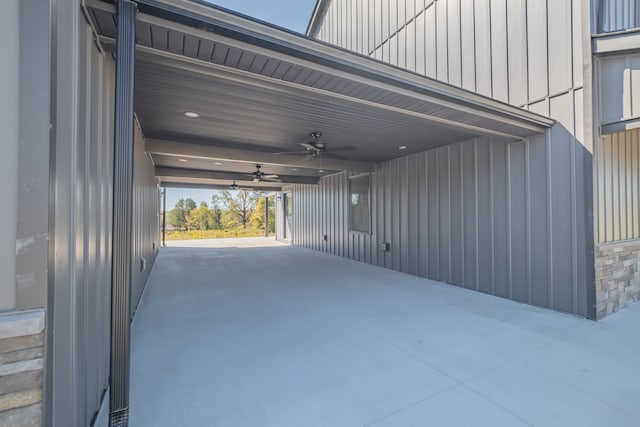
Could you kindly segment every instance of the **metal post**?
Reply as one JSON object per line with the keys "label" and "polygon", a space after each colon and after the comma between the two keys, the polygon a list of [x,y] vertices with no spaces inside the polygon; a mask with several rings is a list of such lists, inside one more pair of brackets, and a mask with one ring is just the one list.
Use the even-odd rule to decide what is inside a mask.
{"label": "metal post", "polygon": [[132,229],[132,214],[134,133],[134,89],[136,4],[127,0],[118,0],[117,5],[116,75],[115,92],[114,148],[113,209],[111,335],[110,406],[110,427],[127,427],[129,411],[130,339],[130,301]]}
{"label": "metal post", "polygon": [[265,237],[269,237],[269,223],[268,225],[269,217],[268,211],[269,209],[269,200],[268,196],[264,196],[265,204],[265,215],[264,219],[265,225],[264,223],[265,231]]}
{"label": "metal post", "polygon": [[162,191],[163,199],[163,206],[162,225],[162,247],[166,246],[166,194],[166,187],[163,187],[163,193]]}

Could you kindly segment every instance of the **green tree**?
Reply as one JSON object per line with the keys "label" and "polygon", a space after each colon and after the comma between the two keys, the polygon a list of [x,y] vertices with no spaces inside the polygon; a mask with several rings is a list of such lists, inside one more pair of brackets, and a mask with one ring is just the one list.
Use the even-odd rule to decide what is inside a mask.
{"label": "green tree", "polygon": [[[260,229],[264,229],[265,203],[265,198],[261,197],[257,202],[256,206],[250,219],[249,223],[252,227]],[[269,232],[275,232],[275,204],[272,199],[268,199],[268,207],[269,211],[268,222],[268,228]]]}
{"label": "green tree", "polygon": [[218,204],[214,203],[211,208],[211,228],[217,230],[222,229],[222,210],[219,206]]}
{"label": "green tree", "polygon": [[203,201],[198,208],[191,210],[187,216],[186,221],[186,225],[189,230],[208,230],[212,228],[213,222],[213,217],[212,213],[209,209],[208,205]]}
{"label": "green tree", "polygon": [[239,191],[234,196],[229,190],[223,190],[219,194],[212,197],[213,204],[219,204],[227,211],[228,211],[233,221],[245,228],[253,212],[260,197],[259,193],[244,191]]}
{"label": "green tree", "polygon": [[167,217],[167,222],[171,225],[177,229],[183,229],[187,228],[187,218],[190,212],[196,208],[196,202],[190,198],[185,199],[180,199],[176,204],[174,208],[169,213]]}

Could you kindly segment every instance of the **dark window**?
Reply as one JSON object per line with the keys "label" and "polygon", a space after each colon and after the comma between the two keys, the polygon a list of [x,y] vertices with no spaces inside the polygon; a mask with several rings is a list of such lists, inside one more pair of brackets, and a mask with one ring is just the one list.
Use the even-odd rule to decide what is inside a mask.
{"label": "dark window", "polygon": [[370,233],[370,174],[354,176],[350,178],[349,194],[350,202],[350,230],[353,231]]}

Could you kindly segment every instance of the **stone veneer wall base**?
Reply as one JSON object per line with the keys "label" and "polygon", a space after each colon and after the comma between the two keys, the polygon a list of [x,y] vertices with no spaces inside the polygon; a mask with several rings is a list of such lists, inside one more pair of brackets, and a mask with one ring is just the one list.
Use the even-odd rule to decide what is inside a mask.
{"label": "stone veneer wall base", "polygon": [[43,422],[42,403],[43,399],[44,369],[44,336],[45,314],[43,310],[23,312],[15,312],[0,314],[0,427],[36,427],[41,426]]}
{"label": "stone veneer wall base", "polygon": [[640,239],[634,240],[601,244],[595,247],[596,302],[597,308],[597,318],[600,319],[625,307],[630,303],[640,300]]}

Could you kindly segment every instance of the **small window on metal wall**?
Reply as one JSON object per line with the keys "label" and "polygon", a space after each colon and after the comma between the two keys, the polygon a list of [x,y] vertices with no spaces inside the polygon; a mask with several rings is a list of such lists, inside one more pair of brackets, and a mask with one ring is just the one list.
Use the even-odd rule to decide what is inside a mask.
{"label": "small window on metal wall", "polygon": [[350,231],[370,233],[370,174],[365,174],[356,176],[350,177],[349,182],[350,214]]}

